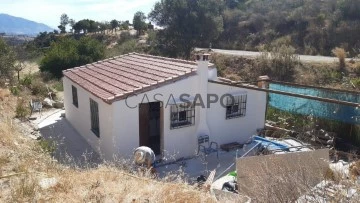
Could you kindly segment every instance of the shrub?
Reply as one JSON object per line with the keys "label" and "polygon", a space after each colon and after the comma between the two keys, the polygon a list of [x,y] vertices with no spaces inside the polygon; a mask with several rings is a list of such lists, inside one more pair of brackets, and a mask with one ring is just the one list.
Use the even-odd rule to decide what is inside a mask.
{"label": "shrub", "polygon": [[20,88],[17,86],[12,86],[11,88],[10,86],[10,91],[13,95],[18,96],[19,96],[20,92]]}
{"label": "shrub", "polygon": [[121,44],[122,44],[127,41],[134,39],[133,35],[132,37],[131,34],[127,31],[123,31],[122,33],[121,31],[120,38],[118,41],[119,46]]}
{"label": "shrub", "polygon": [[352,79],[351,81],[356,87],[360,89],[360,78],[354,78],[356,79]]}
{"label": "shrub", "polygon": [[24,119],[30,114],[30,110],[29,106],[25,100],[20,98],[19,98],[17,102],[15,113],[16,113],[16,118],[23,119]]}
{"label": "shrub", "polygon": [[39,141],[39,145],[41,149],[43,152],[51,154],[55,152],[56,148],[56,146],[55,142],[51,140],[42,139]]}
{"label": "shrub", "polygon": [[45,84],[39,81],[35,81],[31,86],[31,91],[33,95],[46,97],[48,93],[48,90]]}
{"label": "shrub", "polygon": [[339,71],[342,71],[342,73],[345,69],[345,62],[346,54],[347,54],[343,48],[336,47],[336,48],[332,50],[332,52],[337,58],[338,56],[339,62]]}
{"label": "shrub", "polygon": [[63,88],[63,84],[61,80],[59,80],[55,82],[55,85],[54,83],[52,87],[57,91],[63,91],[64,89]]}
{"label": "shrub", "polygon": [[20,84],[26,86],[26,87],[30,87],[30,84],[31,86],[33,80],[33,76],[30,74],[25,75],[24,77],[20,82]]}
{"label": "shrub", "polygon": [[105,46],[98,41],[88,37],[83,37],[77,40],[70,38],[65,38],[57,42],[53,42],[50,47],[45,56],[41,61],[40,66],[40,70],[43,72],[50,72],[54,77],[61,78],[63,70],[83,65],[97,61],[103,59],[105,56]]}
{"label": "shrub", "polygon": [[284,44],[274,44],[270,52],[263,52],[257,59],[257,68],[260,73],[269,75],[272,79],[284,81],[292,81],[295,71],[296,66],[299,64],[299,57],[295,53],[295,49],[291,46]]}
{"label": "shrub", "polygon": [[360,64],[357,64],[354,69],[354,73],[358,76],[360,76]]}

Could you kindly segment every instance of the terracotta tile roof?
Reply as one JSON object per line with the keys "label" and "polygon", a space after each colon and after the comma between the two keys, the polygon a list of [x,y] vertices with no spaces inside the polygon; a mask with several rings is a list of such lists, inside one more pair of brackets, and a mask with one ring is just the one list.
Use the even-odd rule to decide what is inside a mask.
{"label": "terracotta tile roof", "polygon": [[64,76],[106,102],[109,103],[126,98],[128,95],[145,92],[173,82],[195,74],[197,65],[196,62],[154,56],[135,53],[124,55],[74,68],[63,71]]}

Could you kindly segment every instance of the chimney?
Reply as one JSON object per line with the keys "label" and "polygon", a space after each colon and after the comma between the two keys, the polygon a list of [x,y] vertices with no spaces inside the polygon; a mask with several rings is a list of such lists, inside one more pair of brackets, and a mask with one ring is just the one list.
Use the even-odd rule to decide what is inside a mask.
{"label": "chimney", "polygon": [[199,78],[198,87],[198,94],[200,94],[205,107],[204,108],[200,106],[197,108],[200,108],[200,114],[199,123],[197,129],[197,136],[205,135],[209,135],[210,137],[210,133],[207,122],[207,103],[208,85],[209,69],[208,71],[209,59],[210,54],[204,54],[200,53],[196,55],[197,65],[197,73]]}
{"label": "chimney", "polygon": [[270,79],[269,76],[265,75],[263,76],[259,76],[258,79],[258,87],[264,89],[268,89],[269,87],[269,83]]}

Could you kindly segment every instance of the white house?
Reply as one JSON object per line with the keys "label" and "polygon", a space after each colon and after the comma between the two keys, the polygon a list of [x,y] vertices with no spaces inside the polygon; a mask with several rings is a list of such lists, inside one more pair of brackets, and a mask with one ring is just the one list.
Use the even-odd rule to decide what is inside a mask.
{"label": "white house", "polygon": [[[208,62],[208,55],[198,55],[196,62],[133,53],[66,70],[63,79],[65,97],[64,101],[67,119],[72,125],[89,143],[96,150],[103,155],[105,159],[112,159],[114,155],[125,157],[130,156],[135,148],[143,145],[151,147],[157,155],[165,156],[186,157],[194,155],[197,149],[197,136],[206,134],[219,145],[234,142],[245,143],[255,134],[257,129],[265,127],[266,93],[210,82],[220,80],[217,76],[216,67]],[[186,105],[190,103],[194,105]]]}

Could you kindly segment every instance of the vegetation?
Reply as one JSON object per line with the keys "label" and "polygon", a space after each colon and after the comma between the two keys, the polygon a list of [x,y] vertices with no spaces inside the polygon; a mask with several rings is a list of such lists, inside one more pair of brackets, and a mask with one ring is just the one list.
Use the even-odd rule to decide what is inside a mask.
{"label": "vegetation", "polygon": [[62,14],[60,18],[60,25],[57,27],[60,29],[60,33],[66,33],[66,27],[69,23],[69,16],[68,18],[67,14]]}
{"label": "vegetation", "polygon": [[143,34],[143,32],[147,30],[147,26],[146,21],[145,23],[146,18],[145,14],[142,12],[139,11],[134,14],[133,23],[134,29],[137,30],[138,35]]}
{"label": "vegetation", "polygon": [[271,78],[275,80],[286,81],[293,81],[295,70],[299,63],[298,55],[295,55],[295,49],[290,45],[278,43],[276,45],[274,42],[270,52],[263,52],[259,58],[258,56],[258,61],[257,65],[258,65],[261,71],[259,75],[267,75]]}
{"label": "vegetation", "polygon": [[25,119],[30,113],[29,108],[29,104],[23,99],[18,99],[16,107],[16,117],[20,119]]}
{"label": "vegetation", "polygon": [[13,50],[0,38],[0,85],[6,81],[7,80],[11,80],[15,71],[15,68],[16,56]]}
{"label": "vegetation", "polygon": [[44,58],[42,60],[40,64],[40,70],[43,72],[48,72],[59,78],[62,76],[62,71],[71,68],[83,65],[97,61],[103,59],[105,56],[105,46],[98,41],[88,37],[83,37],[79,40],[74,39],[65,37],[56,43],[52,43]]}
{"label": "vegetation", "polygon": [[223,29],[222,7],[220,2],[216,0],[201,0],[197,1],[185,0],[165,0],[156,3],[153,9],[149,15],[149,19],[157,25],[166,28],[159,31],[157,35],[158,41],[157,45],[163,54],[175,57],[181,57],[190,58],[190,53],[195,46],[208,45],[219,36]]}
{"label": "vegetation", "polygon": [[332,52],[337,58],[338,56],[339,62],[339,71],[344,72],[345,70],[345,65],[346,65],[345,63],[346,53],[344,49],[342,48],[340,48],[336,47],[336,48],[332,50]]}
{"label": "vegetation", "polygon": [[[93,168],[91,167],[92,163],[88,161],[81,168],[74,165],[78,160],[76,160],[68,165],[64,165],[55,160],[50,155],[56,147],[54,142],[42,139],[38,141],[29,138],[27,129],[10,119],[13,115],[15,106],[13,102],[17,99],[10,96],[8,104],[0,100],[0,105],[2,109],[0,113],[0,181],[1,188],[0,193],[0,202],[41,202],[50,200],[56,202],[152,202],[216,202],[216,200],[207,193],[198,190],[196,186],[187,185],[180,175],[174,174],[169,174],[163,179],[153,179],[149,173],[145,173],[131,171],[129,166],[131,165],[129,161],[119,160],[114,163],[105,163]],[[42,186],[41,182],[53,182],[48,179],[55,179],[54,185],[50,183],[48,187]],[[73,159],[67,155],[62,158]],[[91,160],[88,156],[85,160]],[[176,182],[169,182],[176,179]]]}

